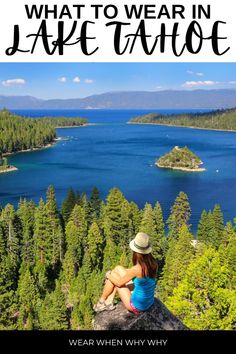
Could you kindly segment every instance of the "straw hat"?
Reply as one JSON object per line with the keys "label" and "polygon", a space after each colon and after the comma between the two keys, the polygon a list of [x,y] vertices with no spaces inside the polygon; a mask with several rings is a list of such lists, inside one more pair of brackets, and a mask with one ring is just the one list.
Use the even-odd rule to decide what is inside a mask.
{"label": "straw hat", "polygon": [[132,251],[142,254],[147,254],[151,253],[152,249],[150,246],[149,240],[149,236],[146,234],[140,231],[130,243],[129,245]]}

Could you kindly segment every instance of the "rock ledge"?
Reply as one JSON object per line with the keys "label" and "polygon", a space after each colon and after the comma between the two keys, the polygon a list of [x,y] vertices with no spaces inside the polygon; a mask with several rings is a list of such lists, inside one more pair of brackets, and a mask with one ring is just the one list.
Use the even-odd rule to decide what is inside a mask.
{"label": "rock ledge", "polygon": [[118,302],[116,309],[112,311],[105,311],[97,314],[94,320],[93,324],[94,330],[188,330],[188,328],[170,312],[160,300],[155,299],[155,303],[149,310],[136,315],[128,311],[124,306],[122,302]]}

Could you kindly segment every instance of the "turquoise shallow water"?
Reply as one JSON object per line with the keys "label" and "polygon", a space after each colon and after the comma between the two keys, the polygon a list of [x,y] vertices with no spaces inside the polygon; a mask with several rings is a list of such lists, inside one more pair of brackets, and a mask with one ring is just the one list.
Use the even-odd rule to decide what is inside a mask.
{"label": "turquoise shallow water", "polygon": [[[54,115],[79,116],[88,117],[91,122],[98,124],[80,128],[58,129],[58,136],[65,138],[51,148],[33,152],[16,154],[10,158],[10,163],[20,168],[17,172],[0,175],[0,204],[4,205],[9,202],[16,204],[21,196],[39,201],[40,196],[44,196],[48,185],[53,184],[56,188],[58,203],[64,198],[69,187],[82,192],[90,193],[93,186],[97,186],[101,193],[101,197],[105,197],[111,187],[118,186],[128,199],[134,201],[142,208],[147,201],[153,204],[158,200],[161,204],[166,218],[178,192],[183,191],[188,194],[192,209],[191,223],[195,229],[202,210],[213,208],[215,203],[221,203],[226,221],[236,217],[236,133],[207,131],[199,130],[148,125],[129,125],[125,123],[132,117],[146,112],[144,111],[125,110],[119,111],[88,110],[84,111],[18,111],[17,113],[34,116]],[[200,173],[189,173],[159,169],[154,164],[156,158],[170,150],[176,145],[182,146],[186,145],[201,157],[207,171]]]}

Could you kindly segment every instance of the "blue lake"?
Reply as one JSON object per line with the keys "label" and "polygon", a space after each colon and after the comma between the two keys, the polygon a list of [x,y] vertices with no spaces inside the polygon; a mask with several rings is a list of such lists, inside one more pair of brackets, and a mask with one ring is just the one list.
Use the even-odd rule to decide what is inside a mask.
{"label": "blue lake", "polygon": [[[128,200],[133,200],[142,208],[146,201],[153,204],[158,200],[161,204],[166,218],[169,213],[170,208],[179,192],[184,191],[188,195],[192,209],[191,222],[195,230],[203,209],[212,209],[216,203],[220,203],[226,220],[232,220],[236,215],[236,133],[211,131],[147,125],[129,125],[125,123],[132,117],[150,112],[142,110],[116,110],[52,111],[16,111],[16,113],[28,116],[80,116],[89,118],[89,122],[97,124],[85,127],[61,129],[57,130],[58,136],[64,138],[51,148],[33,152],[19,153],[9,158],[11,164],[15,165],[19,170],[13,173],[0,175],[0,204],[12,203],[16,205],[20,197],[24,197],[38,201],[41,196],[45,198],[45,191],[50,184],[54,184],[57,194],[57,198],[59,205],[65,196],[69,187],[81,192],[90,193],[93,186],[97,186],[103,198],[114,185],[120,188]],[[177,145],[182,146],[186,145],[197,154],[203,160],[206,171],[201,173],[190,173],[159,169],[154,164],[157,158]]]}

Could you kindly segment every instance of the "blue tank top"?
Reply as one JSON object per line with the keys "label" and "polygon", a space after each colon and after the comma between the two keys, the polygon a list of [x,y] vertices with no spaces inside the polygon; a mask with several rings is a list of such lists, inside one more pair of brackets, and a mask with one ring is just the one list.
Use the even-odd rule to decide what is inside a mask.
{"label": "blue tank top", "polygon": [[154,295],[156,284],[156,279],[154,278],[147,277],[141,278],[137,278],[137,277],[133,279],[134,287],[134,291],[132,292],[131,299],[132,304],[138,309],[136,310],[144,311],[148,309],[149,307],[153,305],[154,301]]}

